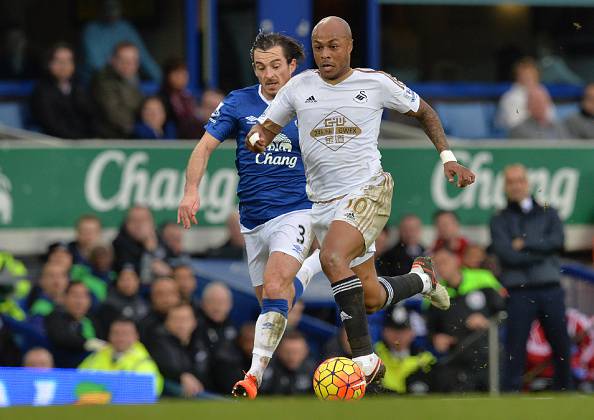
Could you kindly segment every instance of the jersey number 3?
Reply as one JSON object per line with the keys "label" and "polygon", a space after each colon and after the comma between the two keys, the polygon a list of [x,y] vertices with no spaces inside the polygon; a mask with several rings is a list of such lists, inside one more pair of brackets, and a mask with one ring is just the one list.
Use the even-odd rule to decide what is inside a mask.
{"label": "jersey number 3", "polygon": [[298,225],[299,232],[299,236],[297,238],[297,242],[300,244],[304,244],[305,240],[304,233],[305,235],[306,230],[304,226],[300,224],[301,225]]}

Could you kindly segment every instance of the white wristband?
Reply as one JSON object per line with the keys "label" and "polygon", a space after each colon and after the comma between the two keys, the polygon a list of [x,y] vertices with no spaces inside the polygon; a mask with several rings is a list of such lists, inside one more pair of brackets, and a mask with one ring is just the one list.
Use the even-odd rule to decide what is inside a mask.
{"label": "white wristband", "polygon": [[445,150],[440,153],[440,158],[443,164],[453,161],[453,162],[457,162],[457,160],[455,156],[451,150]]}

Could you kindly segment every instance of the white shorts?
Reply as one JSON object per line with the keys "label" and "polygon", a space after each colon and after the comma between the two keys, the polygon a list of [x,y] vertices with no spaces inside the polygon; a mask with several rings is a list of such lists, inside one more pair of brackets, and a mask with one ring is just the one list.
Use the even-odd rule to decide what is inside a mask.
{"label": "white shorts", "polygon": [[373,256],[375,252],[375,240],[379,235],[387,222],[390,214],[393,189],[393,182],[390,174],[383,172],[376,176],[368,183],[356,189],[343,197],[330,202],[314,203],[312,210],[312,221],[313,229],[318,240],[322,244],[332,221],[336,220],[345,221],[357,229],[362,235],[364,239],[366,250],[363,254],[352,261],[350,267],[358,266]]}
{"label": "white shorts", "polygon": [[302,263],[308,255],[314,237],[311,222],[311,210],[307,209],[292,212],[279,216],[250,230],[241,225],[241,231],[244,236],[245,240],[249,272],[253,287],[262,285],[265,268],[270,254],[278,251],[293,257]]}

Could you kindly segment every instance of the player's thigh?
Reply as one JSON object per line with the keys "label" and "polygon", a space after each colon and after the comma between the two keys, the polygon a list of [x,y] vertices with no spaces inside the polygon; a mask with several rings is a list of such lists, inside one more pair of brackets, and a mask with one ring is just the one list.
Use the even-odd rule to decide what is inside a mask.
{"label": "player's thigh", "polygon": [[262,286],[264,282],[264,275],[269,253],[268,247],[266,241],[262,240],[265,235],[264,229],[256,229],[258,230],[243,233],[245,241],[246,251],[248,263],[248,269],[252,285],[254,287]]}
{"label": "player's thigh", "polygon": [[365,247],[362,249],[367,250],[372,246],[386,224],[390,215],[393,190],[393,182],[390,173],[381,173],[372,180],[368,184],[349,194],[341,200],[335,215],[335,220],[341,220],[349,224],[358,230],[362,235]]}
{"label": "player's thigh", "polygon": [[275,284],[285,287],[292,283],[303,262],[309,254],[310,249],[314,236],[311,223],[311,215],[309,210],[304,210],[287,214],[274,219],[267,228],[267,238],[265,238],[268,242],[269,256],[264,276],[264,285]]}
{"label": "player's thigh", "polygon": [[321,247],[320,256],[323,265],[328,263],[335,264],[335,259],[339,259],[348,267],[352,260],[364,253],[365,249],[365,244],[364,239],[361,233],[357,228],[346,222],[341,220],[334,220],[330,225]]}

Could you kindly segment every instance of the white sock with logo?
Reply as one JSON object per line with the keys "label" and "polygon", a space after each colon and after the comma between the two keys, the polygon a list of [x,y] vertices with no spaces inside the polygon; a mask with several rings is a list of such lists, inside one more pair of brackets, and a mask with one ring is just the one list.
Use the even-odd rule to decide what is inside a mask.
{"label": "white sock with logo", "polygon": [[255,329],[254,346],[251,366],[247,373],[255,376],[260,387],[264,372],[269,363],[272,356],[283,336],[287,322],[287,318],[278,312],[272,311],[260,314],[257,320]]}

